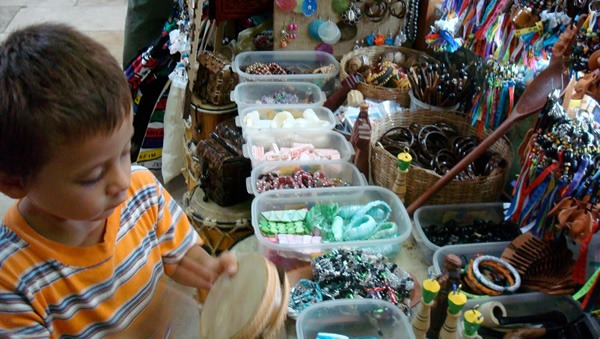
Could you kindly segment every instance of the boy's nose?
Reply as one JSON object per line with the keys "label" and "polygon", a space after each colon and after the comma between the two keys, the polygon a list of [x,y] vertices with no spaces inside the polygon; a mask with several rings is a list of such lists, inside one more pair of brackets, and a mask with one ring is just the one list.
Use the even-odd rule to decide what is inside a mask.
{"label": "boy's nose", "polygon": [[130,175],[131,173],[130,166],[124,167],[126,166],[116,166],[112,171],[111,179],[107,188],[107,193],[110,195],[115,195],[119,194],[128,189],[130,181]]}

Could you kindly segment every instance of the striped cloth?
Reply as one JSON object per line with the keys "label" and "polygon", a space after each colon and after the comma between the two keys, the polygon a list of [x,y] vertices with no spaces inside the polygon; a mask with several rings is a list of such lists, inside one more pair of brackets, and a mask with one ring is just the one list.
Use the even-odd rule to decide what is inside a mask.
{"label": "striped cloth", "polygon": [[202,242],[182,210],[156,179],[152,173],[142,167],[134,166],[127,198],[107,220],[104,242],[90,247],[74,247],[61,244],[45,239],[28,226],[15,205],[5,214],[0,229],[0,337],[103,337],[109,334],[134,333],[138,336],[146,336],[159,331],[165,331],[159,317],[166,276],[173,274],[174,265],[191,247]]}

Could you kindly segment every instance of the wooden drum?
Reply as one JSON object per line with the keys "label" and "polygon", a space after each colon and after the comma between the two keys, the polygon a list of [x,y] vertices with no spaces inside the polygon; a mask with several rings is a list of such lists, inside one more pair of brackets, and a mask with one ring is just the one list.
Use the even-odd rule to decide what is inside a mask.
{"label": "wooden drum", "polygon": [[209,138],[211,133],[219,123],[237,115],[237,107],[235,103],[233,103],[221,106],[212,105],[192,94],[191,97],[190,109],[192,133],[192,140],[195,142]]}
{"label": "wooden drum", "polygon": [[230,248],[240,241],[253,234],[253,229],[251,223],[251,199],[239,204],[226,207],[222,207],[211,201],[203,201],[204,192],[198,187],[193,190],[185,193],[183,201],[184,208],[192,224],[199,234],[203,241],[205,250],[210,254],[215,256]]}

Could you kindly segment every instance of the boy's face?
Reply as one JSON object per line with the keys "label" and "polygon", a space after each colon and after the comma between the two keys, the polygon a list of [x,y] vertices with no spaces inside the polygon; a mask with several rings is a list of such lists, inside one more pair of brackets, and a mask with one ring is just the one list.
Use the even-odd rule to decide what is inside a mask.
{"label": "boy's face", "polygon": [[40,213],[44,213],[59,220],[100,221],[111,215],[115,208],[125,200],[130,181],[131,168],[130,153],[130,142],[133,131],[132,114],[110,134],[100,134],[91,136],[82,141],[68,143],[58,146],[52,153],[50,160],[32,180],[28,182],[26,199]]}

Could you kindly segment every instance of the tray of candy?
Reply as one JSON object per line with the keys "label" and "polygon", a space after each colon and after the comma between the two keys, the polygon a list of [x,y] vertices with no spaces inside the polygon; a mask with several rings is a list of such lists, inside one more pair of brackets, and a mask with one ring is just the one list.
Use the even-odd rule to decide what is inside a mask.
{"label": "tray of candy", "polygon": [[276,190],[264,192],[256,197],[252,203],[252,224],[259,243],[259,251],[277,265],[287,271],[306,264],[313,255],[329,251],[336,248],[365,249],[383,254],[389,258],[393,258],[400,253],[402,243],[410,236],[411,223],[405,208],[396,194],[388,189],[376,186],[360,186],[356,187],[340,187],[293,190]]}
{"label": "tray of candy", "polygon": [[239,115],[235,119],[238,126],[242,128],[244,136],[260,131],[276,129],[331,130],[336,126],[336,119],[331,110],[324,107],[304,106],[288,107],[280,105],[253,105],[239,111]]}
{"label": "tray of candy", "polygon": [[298,163],[299,162],[265,162],[259,165],[252,170],[251,175],[246,181],[248,192],[252,194],[257,195],[270,190],[295,189],[319,188],[334,187],[359,186],[367,186],[368,182],[364,175],[352,164],[346,161],[341,161],[310,161]]}
{"label": "tray of candy", "polygon": [[262,131],[246,136],[246,143],[242,145],[242,149],[244,156],[250,158],[253,168],[264,162],[281,161],[301,162],[318,160],[325,161],[336,160],[349,161],[354,152],[351,144],[339,133],[330,130],[275,129],[271,130]]}

